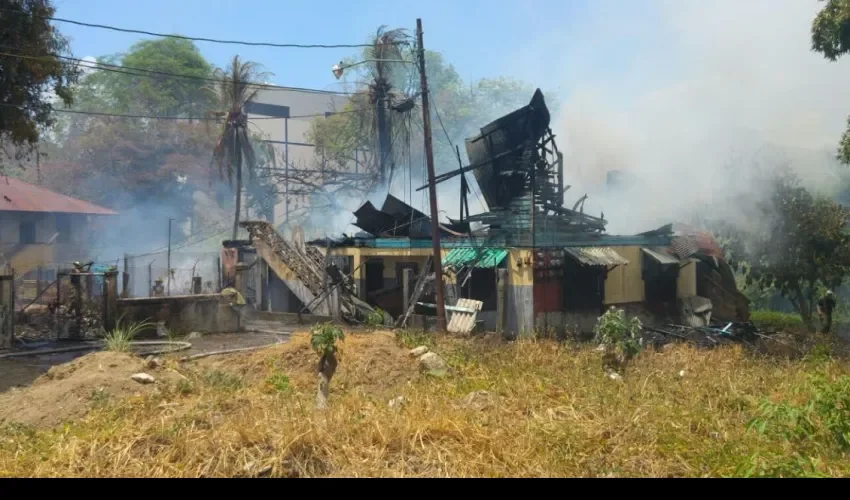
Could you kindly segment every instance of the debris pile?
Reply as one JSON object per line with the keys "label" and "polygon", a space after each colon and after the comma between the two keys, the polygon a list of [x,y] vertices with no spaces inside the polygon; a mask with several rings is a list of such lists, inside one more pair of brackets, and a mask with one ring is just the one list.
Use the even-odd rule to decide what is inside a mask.
{"label": "debris pile", "polygon": [[673,342],[686,342],[702,348],[711,348],[721,345],[736,343],[752,343],[759,339],[766,337],[750,322],[728,322],[721,325],[716,323],[710,326],[689,326],[670,324],[663,327],[650,327],[646,325],[643,329],[642,336],[644,345],[658,348]]}

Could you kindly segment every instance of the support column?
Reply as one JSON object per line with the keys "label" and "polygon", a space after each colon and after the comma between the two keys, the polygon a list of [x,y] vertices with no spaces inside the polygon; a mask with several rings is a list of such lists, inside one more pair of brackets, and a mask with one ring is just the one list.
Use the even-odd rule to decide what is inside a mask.
{"label": "support column", "polygon": [[497,269],[496,278],[497,295],[496,318],[496,330],[498,334],[505,334],[507,296],[508,276],[508,269]]}
{"label": "support column", "polygon": [[412,269],[408,268],[404,268],[402,271],[402,288],[403,292],[402,303],[403,303],[402,310],[404,315],[408,311],[410,304],[413,282],[413,273]]}
{"label": "support column", "polygon": [[103,322],[105,331],[110,331],[114,329],[116,325],[117,317],[118,280],[118,271],[111,271],[104,274],[104,290],[103,292],[105,296]]}

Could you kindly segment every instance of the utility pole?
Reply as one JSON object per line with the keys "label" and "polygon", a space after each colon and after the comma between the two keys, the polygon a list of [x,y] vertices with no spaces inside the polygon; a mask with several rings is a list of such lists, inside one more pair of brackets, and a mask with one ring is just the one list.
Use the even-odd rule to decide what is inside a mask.
{"label": "utility pole", "polygon": [[433,249],[433,258],[436,288],[437,331],[446,332],[446,322],[442,268],[440,237],[434,163],[429,108],[429,97],[426,74],[422,24],[421,19],[417,17],[417,40],[423,115],[424,143],[428,175]]}
{"label": "utility pole", "polygon": [[386,181],[387,169],[387,164],[390,160],[390,149],[389,132],[386,113],[387,93],[387,83],[383,73],[383,62],[378,62],[379,73],[376,79],[376,119],[378,146],[378,182],[380,186]]}
{"label": "utility pole", "polygon": [[172,240],[171,236],[172,230],[172,223],[173,219],[169,217],[168,226],[168,239],[167,262],[167,284],[166,295],[170,297],[171,266],[171,242]]}

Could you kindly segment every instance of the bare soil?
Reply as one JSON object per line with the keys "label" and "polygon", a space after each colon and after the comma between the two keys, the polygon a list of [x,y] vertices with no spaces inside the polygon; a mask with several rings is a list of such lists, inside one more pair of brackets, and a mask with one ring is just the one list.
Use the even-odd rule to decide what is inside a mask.
{"label": "bare soil", "polygon": [[[164,382],[175,381],[181,376],[166,368],[148,369],[144,368],[144,360],[131,354],[102,351],[88,354],[67,363],[54,366],[34,381],[31,386],[23,389],[13,388],[0,395],[0,423],[16,422],[38,427],[50,427],[83,417],[98,401],[115,398],[122,398],[157,390],[157,385]],[[19,377],[28,373],[26,363],[19,360],[4,360],[4,373],[19,373]],[[140,372],[148,373],[157,379],[155,383],[144,385],[130,379],[131,375]]]}

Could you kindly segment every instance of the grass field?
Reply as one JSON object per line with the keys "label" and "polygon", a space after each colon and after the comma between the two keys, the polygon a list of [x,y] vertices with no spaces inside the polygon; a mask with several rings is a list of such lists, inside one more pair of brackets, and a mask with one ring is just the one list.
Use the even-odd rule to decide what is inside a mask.
{"label": "grass field", "polygon": [[[314,410],[316,356],[309,348],[309,334],[298,334],[287,344],[259,351],[188,365],[170,361],[162,368],[175,376],[158,378],[155,390],[120,399],[92,389],[89,416],[51,429],[6,423],[0,431],[0,476],[288,476],[463,476],[486,477],[514,476],[665,477],[696,476],[850,476],[850,375],[845,362],[835,358],[825,340],[811,342],[807,356],[791,358],[753,354],[738,346],[707,351],[681,345],[660,352],[644,351],[629,366],[622,380],[612,380],[603,373],[599,353],[590,346],[541,341],[504,342],[491,338],[471,340],[428,336],[412,332],[347,334],[339,368],[331,386],[329,410]],[[447,360],[453,371],[445,378],[422,375],[407,349],[425,343]]]}

